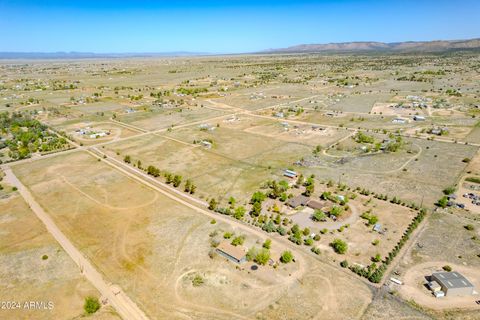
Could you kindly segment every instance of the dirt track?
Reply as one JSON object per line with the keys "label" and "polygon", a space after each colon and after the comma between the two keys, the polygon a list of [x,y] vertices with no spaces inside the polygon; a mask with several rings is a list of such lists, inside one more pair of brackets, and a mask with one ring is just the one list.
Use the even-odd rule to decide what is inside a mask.
{"label": "dirt track", "polygon": [[140,319],[138,320],[148,319],[146,315],[139,308],[126,294],[115,286],[106,282],[102,275],[98,272],[90,262],[69,240],[56,225],[50,217],[36,201],[28,190],[18,179],[13,173],[9,167],[5,171],[5,177],[8,182],[17,187],[19,192],[29,206],[36,215],[44,224],[49,233],[54,237],[66,252],[79,267],[82,273],[102,295],[103,297],[107,298],[109,303],[113,306],[122,318],[127,319]]}

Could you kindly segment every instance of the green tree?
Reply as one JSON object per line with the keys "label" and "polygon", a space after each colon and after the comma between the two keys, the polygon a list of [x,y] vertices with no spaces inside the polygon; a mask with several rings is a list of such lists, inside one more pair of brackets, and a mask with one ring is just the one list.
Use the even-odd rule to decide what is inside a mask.
{"label": "green tree", "polygon": [[292,253],[290,252],[292,251],[284,251],[281,256],[280,259],[281,262],[283,263],[287,263],[291,262],[294,258]]}
{"label": "green tree", "polygon": [[336,253],[343,254],[347,252],[348,247],[347,243],[342,240],[337,238],[332,241],[331,245]]}
{"label": "green tree", "polygon": [[323,211],[319,210],[315,210],[315,211],[312,217],[312,220],[317,221],[325,221],[326,217],[325,213]]}
{"label": "green tree", "polygon": [[270,253],[268,249],[262,248],[264,249],[259,250],[256,255],[254,261],[257,263],[261,265],[264,265],[269,261],[270,257]]}
{"label": "green tree", "polygon": [[191,184],[191,182],[188,178],[185,183],[184,191],[186,192],[190,192]]}
{"label": "green tree", "polygon": [[233,239],[231,242],[232,245],[235,246],[239,245],[243,245],[245,238],[244,236],[238,236],[234,238]]}
{"label": "green tree", "polygon": [[174,187],[178,187],[181,184],[182,180],[182,176],[178,175],[175,175],[173,179],[173,185]]}
{"label": "green tree", "polygon": [[234,218],[239,220],[243,218],[245,214],[246,210],[243,206],[240,206],[236,208],[233,217],[234,215]]}
{"label": "green tree", "polygon": [[84,307],[84,311],[88,314],[92,314],[99,310],[101,305],[100,304],[99,300],[95,297],[90,296],[85,298]]}
{"label": "green tree", "polygon": [[271,247],[271,241],[270,239],[266,239],[262,246],[264,247],[262,248],[270,249]]}
{"label": "green tree", "polygon": [[215,210],[216,209],[218,204],[216,200],[213,198],[211,198],[209,202],[209,204],[208,209],[213,210]]}
{"label": "green tree", "polygon": [[252,207],[251,214],[252,216],[257,217],[261,214],[262,208],[262,206],[260,202],[255,202]]}
{"label": "green tree", "polygon": [[124,158],[124,162],[127,163],[131,164],[129,163],[131,163],[131,159],[130,155],[126,155]]}
{"label": "green tree", "polygon": [[448,198],[446,196],[442,197],[442,198],[438,200],[437,205],[442,208],[446,208],[448,203]]}
{"label": "green tree", "polygon": [[255,203],[259,202],[260,203],[264,201],[266,197],[265,194],[259,191],[256,191],[252,196],[250,203],[254,204]]}

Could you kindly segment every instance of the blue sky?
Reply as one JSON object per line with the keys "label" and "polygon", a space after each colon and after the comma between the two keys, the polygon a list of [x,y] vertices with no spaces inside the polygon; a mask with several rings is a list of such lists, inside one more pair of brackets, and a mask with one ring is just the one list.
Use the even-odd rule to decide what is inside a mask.
{"label": "blue sky", "polygon": [[391,42],[411,40],[454,39],[480,38],[480,1],[383,0],[359,1],[347,0],[327,1],[289,0],[265,1],[174,1],[100,1],[81,0],[59,1],[52,0],[36,1],[0,1],[0,51],[50,52],[61,51],[74,51],[103,53],[122,52],[161,52],[184,51],[220,53],[238,53],[285,47],[298,44],[358,41],[376,41]]}

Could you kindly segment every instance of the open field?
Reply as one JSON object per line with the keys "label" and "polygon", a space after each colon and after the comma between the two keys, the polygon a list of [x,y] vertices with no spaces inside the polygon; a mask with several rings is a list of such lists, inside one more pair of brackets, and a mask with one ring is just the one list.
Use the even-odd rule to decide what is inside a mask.
{"label": "open field", "polygon": [[[3,304],[0,313],[0,317],[4,319],[71,319],[84,314],[83,305],[85,297],[90,296],[100,297],[97,291],[85,280],[77,266],[49,234],[43,225],[36,217],[17,193],[8,198],[0,201],[0,223],[1,227],[0,238],[0,276],[2,280],[0,286],[0,299],[2,303],[7,301],[20,303],[20,308],[7,309]],[[120,319],[109,307],[104,307],[101,312],[95,315],[92,319]],[[45,303],[38,309],[29,309],[24,306],[24,302],[35,301]],[[51,302],[52,306],[47,305]]]}
{"label": "open field", "polygon": [[192,110],[178,109],[171,109],[161,110],[154,112],[139,112],[128,114],[118,116],[117,120],[148,130],[158,130],[191,122],[223,115],[225,113],[201,107],[197,107]]}
{"label": "open field", "polygon": [[[208,254],[211,249],[209,233],[231,231],[245,235],[247,248],[262,239],[224,223],[211,224],[209,219],[131,180],[84,152],[52,159],[15,167],[15,172],[60,227],[93,262],[112,283],[116,283],[144,309],[148,316],[159,318],[167,317],[182,318],[186,317],[205,318],[241,318],[255,315],[267,318],[282,314],[299,314],[301,308],[302,317],[308,318],[323,310],[332,310],[332,302],[336,301],[343,314],[342,319],[360,315],[367,304],[370,293],[366,286],[351,276],[344,278],[333,267],[317,265],[311,258],[303,258],[293,264],[282,266],[275,271],[269,266],[261,267],[256,271],[249,271],[246,266],[238,269],[232,263],[216,257],[212,260]],[[334,285],[322,274],[325,267],[339,274],[339,280]],[[205,280],[205,284],[197,288],[191,285],[191,276],[200,274]],[[352,304],[347,297],[354,294],[351,290],[352,285],[356,286],[357,303]],[[58,197],[59,192],[63,193],[62,201],[52,205],[51,201]],[[319,305],[317,297],[327,295],[332,296]],[[272,247],[272,256],[279,256],[279,248]],[[330,316],[338,319],[338,311]],[[292,303],[293,299],[306,305]],[[360,292],[362,299],[357,300]]]}
{"label": "open field", "polygon": [[[478,53],[466,52],[456,54],[326,55],[315,54],[210,56],[198,57],[0,62],[0,153],[1,169],[12,170],[75,247],[81,251],[109,283],[117,285],[150,319],[474,319],[478,308],[471,298],[437,300],[422,286],[422,276],[447,264],[468,276],[479,288],[479,207],[464,193],[480,191],[464,178],[480,178],[479,129]],[[73,318],[81,316],[84,295],[97,293],[64,252],[59,247],[22,199],[31,199],[0,178],[0,272],[7,285],[0,285],[0,295],[13,294],[18,299],[32,299],[41,294],[57,302],[54,312],[42,313],[40,318]],[[245,236],[243,248],[262,247],[271,238],[270,260],[262,266],[254,259],[238,265],[214,253],[216,244]],[[422,207],[427,213],[379,278],[360,277],[340,262],[380,269]],[[104,307],[94,318],[115,318],[112,307]],[[334,239],[344,240],[349,249],[342,253],[333,248]],[[291,251],[295,262],[278,262],[285,250]],[[306,202],[313,199],[324,203],[317,211]],[[405,282],[401,287],[388,280],[392,275]],[[35,318],[35,313],[22,314],[23,318]],[[452,191],[457,197],[446,198]]]}

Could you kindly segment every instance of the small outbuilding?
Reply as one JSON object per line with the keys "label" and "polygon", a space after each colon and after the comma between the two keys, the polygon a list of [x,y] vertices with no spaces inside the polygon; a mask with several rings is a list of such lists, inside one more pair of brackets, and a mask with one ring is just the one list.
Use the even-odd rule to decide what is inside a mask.
{"label": "small outbuilding", "polygon": [[293,179],[297,177],[297,173],[294,171],[287,169],[285,170],[284,171],[283,175],[289,178],[292,178]]}

